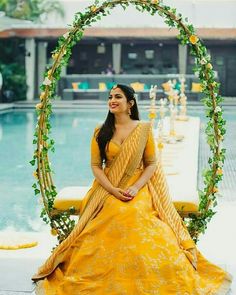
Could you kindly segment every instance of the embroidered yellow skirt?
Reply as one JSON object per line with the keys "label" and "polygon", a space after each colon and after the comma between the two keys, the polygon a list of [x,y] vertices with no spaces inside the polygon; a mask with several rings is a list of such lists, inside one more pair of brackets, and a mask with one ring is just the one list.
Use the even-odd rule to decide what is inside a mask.
{"label": "embroidered yellow skirt", "polygon": [[[222,269],[206,260],[198,250],[198,266],[196,271],[183,252],[179,247],[174,233],[171,228],[157,217],[157,213],[153,208],[150,194],[147,186],[144,186],[132,201],[125,202],[121,201],[110,195],[107,199],[102,209],[93,220],[88,223],[83,231],[76,239],[68,252],[68,256],[65,263],[59,265],[53,273],[43,280],[39,281],[36,294],[57,295],[144,295],[163,295],[167,294],[184,295],[196,295],[227,294],[232,277]],[[130,181],[131,185],[139,175],[135,174]],[[82,207],[87,201],[85,196]]]}

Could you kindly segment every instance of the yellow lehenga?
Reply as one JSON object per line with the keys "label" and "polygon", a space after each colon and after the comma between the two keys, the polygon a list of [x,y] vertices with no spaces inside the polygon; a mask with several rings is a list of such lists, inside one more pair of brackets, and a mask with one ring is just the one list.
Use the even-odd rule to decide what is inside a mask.
{"label": "yellow lehenga", "polygon": [[[197,267],[193,262],[193,257],[188,250],[196,246],[169,198],[168,191],[161,167],[156,159],[155,146],[150,124],[141,121],[121,146],[111,140],[106,149],[107,163],[104,171],[114,185],[125,188],[133,184],[140,176],[145,166],[157,161],[157,168],[153,176],[131,201],[124,202],[107,193],[94,179],[92,187],[83,199],[80,210],[80,218],[77,225],[68,238],[59,245],[33,278],[37,283],[36,294],[57,295],[75,295],[79,294],[110,295],[161,295],[165,294],[188,295],[199,295],[226,294],[232,279],[231,275],[219,267],[211,263],[197,250]],[[96,130],[91,143],[91,156],[92,164],[101,166],[99,149],[95,138]]]}

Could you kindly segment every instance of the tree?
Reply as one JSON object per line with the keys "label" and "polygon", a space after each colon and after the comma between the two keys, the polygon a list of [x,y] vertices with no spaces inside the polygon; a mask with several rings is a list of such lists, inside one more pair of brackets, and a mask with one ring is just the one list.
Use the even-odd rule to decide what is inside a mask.
{"label": "tree", "polygon": [[49,14],[53,12],[55,12],[62,17],[64,16],[64,11],[59,1],[55,0],[0,0],[0,10],[5,11],[6,15],[10,17],[18,18],[19,19],[30,20],[36,22],[41,22],[45,21]]}

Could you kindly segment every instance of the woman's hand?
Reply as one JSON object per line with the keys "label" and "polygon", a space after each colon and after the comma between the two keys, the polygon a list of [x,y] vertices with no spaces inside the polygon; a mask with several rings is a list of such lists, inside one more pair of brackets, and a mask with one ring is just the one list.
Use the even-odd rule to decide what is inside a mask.
{"label": "woman's hand", "polygon": [[136,196],[139,190],[135,185],[128,187],[125,191],[125,192],[127,195],[132,197],[132,198]]}
{"label": "woman's hand", "polygon": [[122,201],[128,201],[132,199],[132,197],[126,194],[126,193],[123,189],[114,187],[113,189],[112,187],[111,194],[114,196],[118,199]]}

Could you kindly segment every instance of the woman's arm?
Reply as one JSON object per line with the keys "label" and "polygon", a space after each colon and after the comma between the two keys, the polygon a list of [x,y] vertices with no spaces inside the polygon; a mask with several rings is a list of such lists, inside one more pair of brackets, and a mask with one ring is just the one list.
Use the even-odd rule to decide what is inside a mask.
{"label": "woman's arm", "polygon": [[147,183],[154,173],[156,168],[156,164],[151,164],[153,165],[150,165],[146,167],[145,168],[139,179],[138,179],[134,185],[139,190]]}
{"label": "woman's arm", "polygon": [[153,164],[146,167],[141,175],[137,181],[125,191],[126,193],[127,194],[133,197],[137,194],[140,189],[147,183],[154,173],[156,168],[156,164]]}
{"label": "woman's arm", "polygon": [[93,165],[91,165],[91,168],[94,176],[99,183],[100,184],[104,187],[104,189],[108,191],[110,193],[112,193],[114,187],[113,186],[107,177],[104,172],[100,167]]}

